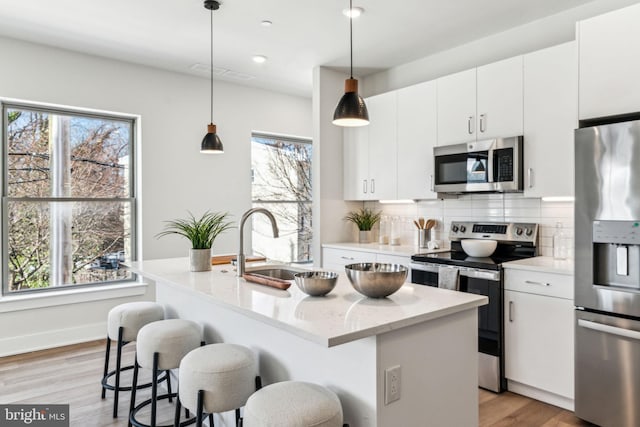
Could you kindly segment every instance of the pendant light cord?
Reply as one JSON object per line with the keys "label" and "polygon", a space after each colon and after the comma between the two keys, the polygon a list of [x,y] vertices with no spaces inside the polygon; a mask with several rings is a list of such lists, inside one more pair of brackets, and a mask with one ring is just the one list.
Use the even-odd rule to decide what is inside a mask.
{"label": "pendant light cord", "polygon": [[211,42],[210,47],[210,89],[211,93],[210,100],[210,109],[211,123],[213,123],[213,76],[214,72],[213,67],[213,46],[214,42],[213,27],[213,8],[210,11],[210,22],[211,20],[210,29]]}
{"label": "pendant light cord", "polygon": [[352,27],[353,17],[353,13],[352,0],[350,0],[349,18],[350,20],[350,78],[353,79],[353,34]]}

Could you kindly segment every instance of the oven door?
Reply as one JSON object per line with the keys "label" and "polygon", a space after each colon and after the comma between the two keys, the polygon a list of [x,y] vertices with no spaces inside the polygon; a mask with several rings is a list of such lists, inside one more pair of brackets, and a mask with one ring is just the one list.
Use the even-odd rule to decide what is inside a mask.
{"label": "oven door", "polygon": [[[506,381],[503,375],[503,292],[501,278],[501,271],[477,269],[473,268],[457,267],[460,271],[460,291],[482,295],[488,297],[489,303],[478,308],[478,340],[479,362],[479,386],[497,392],[506,390]],[[411,281],[416,284],[438,287],[438,272],[440,265],[431,263],[411,262]]]}

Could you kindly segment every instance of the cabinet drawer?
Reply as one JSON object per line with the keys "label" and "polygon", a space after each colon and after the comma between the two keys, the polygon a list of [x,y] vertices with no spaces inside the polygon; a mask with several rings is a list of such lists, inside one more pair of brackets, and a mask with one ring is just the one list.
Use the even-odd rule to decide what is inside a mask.
{"label": "cabinet drawer", "polygon": [[345,265],[354,263],[371,262],[375,262],[376,258],[376,254],[374,253],[355,251],[346,250],[331,248],[323,248],[323,265],[325,268],[338,266],[344,267]]}
{"label": "cabinet drawer", "polygon": [[524,270],[505,269],[505,278],[504,285],[506,290],[510,290],[574,300],[574,281],[572,275],[566,275]]}

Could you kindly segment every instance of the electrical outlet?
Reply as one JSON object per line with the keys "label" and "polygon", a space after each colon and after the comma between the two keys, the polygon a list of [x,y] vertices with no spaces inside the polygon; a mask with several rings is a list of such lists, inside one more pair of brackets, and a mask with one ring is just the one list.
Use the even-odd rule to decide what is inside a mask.
{"label": "electrical outlet", "polygon": [[395,401],[400,399],[401,383],[401,368],[399,365],[397,366],[390,367],[385,370],[385,404],[389,404]]}

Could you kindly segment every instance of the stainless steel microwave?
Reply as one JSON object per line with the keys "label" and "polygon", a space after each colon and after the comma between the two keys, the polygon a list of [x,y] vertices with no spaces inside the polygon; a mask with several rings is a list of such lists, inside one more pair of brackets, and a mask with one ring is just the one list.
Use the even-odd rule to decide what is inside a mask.
{"label": "stainless steel microwave", "polygon": [[434,191],[442,193],[497,192],[521,192],[523,188],[523,136],[508,137],[451,145],[434,147]]}

